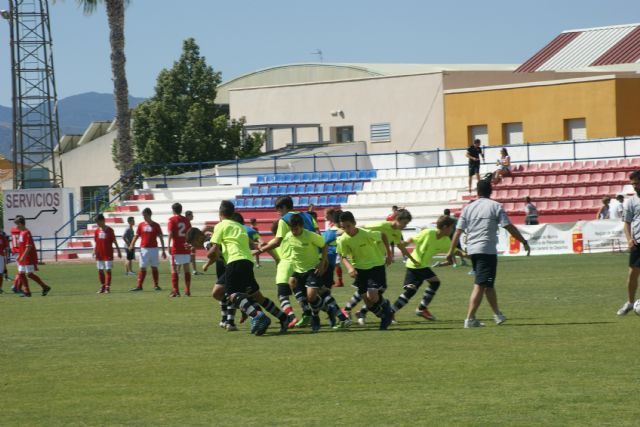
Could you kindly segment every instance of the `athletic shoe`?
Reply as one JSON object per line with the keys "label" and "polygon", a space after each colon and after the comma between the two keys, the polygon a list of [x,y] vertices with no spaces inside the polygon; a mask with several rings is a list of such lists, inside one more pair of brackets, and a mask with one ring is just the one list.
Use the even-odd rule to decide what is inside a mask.
{"label": "athletic shoe", "polygon": [[633,304],[629,302],[625,302],[623,306],[617,311],[617,315],[619,316],[623,316],[627,314],[629,312],[633,310]]}
{"label": "athletic shoe", "polygon": [[32,296],[31,293],[25,293],[23,292],[18,296],[23,297],[30,297]]}
{"label": "athletic shoe", "polygon": [[470,270],[467,274],[468,275],[475,275],[475,271],[474,270]]}
{"label": "athletic shoe", "polygon": [[184,296],[190,297],[191,295],[190,291],[185,290],[184,292]]}
{"label": "athletic shoe", "polygon": [[223,321],[220,321],[219,323],[219,327],[224,328],[222,329],[226,329],[227,325],[228,325],[227,322]]}
{"label": "athletic shoe", "polygon": [[288,317],[288,328],[290,329],[296,327],[298,320],[293,314],[290,314]]}
{"label": "athletic shoe", "polygon": [[169,294],[170,299],[171,298],[180,297],[180,293],[174,291]]}
{"label": "athletic shoe", "polygon": [[226,331],[229,332],[238,331],[238,327],[233,324],[227,324],[226,327]]}
{"label": "athletic shoe", "polygon": [[193,274],[194,275],[204,275],[204,273],[198,271],[194,271]]}
{"label": "athletic shoe", "polygon": [[422,310],[417,309],[415,313],[417,315],[415,316],[421,317],[427,320],[434,321],[436,320],[436,317],[426,308]]}
{"label": "athletic shoe", "polygon": [[258,336],[264,335],[264,334],[268,328],[271,323],[271,319],[265,314],[261,312],[256,318],[254,318],[256,321],[255,335]]}
{"label": "athletic shoe", "polygon": [[358,312],[356,313],[357,323],[361,326],[365,326],[366,322],[365,317],[360,314],[360,312]]}
{"label": "athletic shoe", "polygon": [[393,325],[397,324],[397,322],[395,318],[395,312],[392,311],[391,318],[391,324]]}
{"label": "athletic shoe", "polygon": [[383,306],[383,313],[381,317],[381,320],[379,328],[381,330],[387,330],[390,325],[391,325],[392,321],[393,313],[391,310],[390,304],[387,301]]}
{"label": "athletic shoe", "polygon": [[105,293],[105,291],[104,287],[102,287],[95,293],[100,294]]}
{"label": "athletic shoe", "polygon": [[331,329],[335,330],[348,329],[352,325],[352,321],[349,319],[346,320],[338,322],[338,324],[332,327],[334,328]]}
{"label": "athletic shoe", "polygon": [[3,294],[4,292],[4,291],[1,287],[0,289],[0,294]]}
{"label": "athletic shoe", "polygon": [[46,284],[41,293],[42,296],[47,296],[51,290],[52,288],[50,286],[46,286]]}
{"label": "athletic shoe", "polygon": [[497,325],[501,325],[503,323],[507,320],[506,316],[505,316],[500,312],[494,315],[494,320]]}
{"label": "athletic shoe", "polygon": [[110,288],[108,287],[106,287],[104,293],[109,294],[110,292]]}
{"label": "athletic shoe", "polygon": [[[257,326],[257,316],[250,318],[250,333],[253,334],[255,333]],[[261,312],[260,314],[262,314]]]}
{"label": "athletic shoe", "polygon": [[284,320],[281,320],[280,323],[280,327],[279,334],[283,334],[287,333],[289,326],[289,322],[288,318]]}
{"label": "athletic shoe", "polygon": [[465,319],[464,324],[464,328],[472,328],[483,327],[486,325],[485,324],[476,319]]}
{"label": "athletic shoe", "polygon": [[141,287],[137,287],[133,288],[131,288],[128,290],[132,292],[143,291],[143,288]]}
{"label": "athletic shoe", "polygon": [[301,319],[295,324],[295,327],[299,328],[308,326],[310,325],[312,320],[312,316],[308,315],[303,315]]}
{"label": "athletic shoe", "polygon": [[336,316],[335,312],[331,311],[328,312],[329,326],[331,327],[335,326],[337,322]]}
{"label": "athletic shoe", "polygon": [[162,290],[161,287],[160,288],[157,284],[153,289],[156,291],[160,291]]}
{"label": "athletic shoe", "polygon": [[348,311],[344,308],[341,309],[341,310],[344,315],[350,320],[352,320],[352,315],[350,311]]}
{"label": "athletic shoe", "polygon": [[258,264],[254,266],[256,267],[254,268],[260,268],[263,266],[259,264]]}
{"label": "athletic shoe", "polygon": [[321,326],[320,321],[320,317],[316,315],[314,316],[312,316],[311,323],[311,328],[314,333],[319,331]]}
{"label": "athletic shoe", "polygon": [[20,291],[14,286],[12,286],[11,289],[12,292],[18,294],[16,293],[20,293]]}

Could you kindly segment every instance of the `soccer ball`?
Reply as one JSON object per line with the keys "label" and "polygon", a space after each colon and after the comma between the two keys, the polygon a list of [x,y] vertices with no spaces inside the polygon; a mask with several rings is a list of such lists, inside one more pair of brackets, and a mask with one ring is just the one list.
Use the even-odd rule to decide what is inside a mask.
{"label": "soccer ball", "polygon": [[633,309],[636,314],[640,316],[640,299],[639,299],[637,300],[636,300],[633,306]]}

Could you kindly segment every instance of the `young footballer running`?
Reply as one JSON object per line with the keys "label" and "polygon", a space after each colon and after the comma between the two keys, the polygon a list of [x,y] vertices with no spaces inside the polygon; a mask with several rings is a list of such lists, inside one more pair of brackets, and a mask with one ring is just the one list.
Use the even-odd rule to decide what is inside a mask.
{"label": "young footballer running", "polygon": [[41,296],[46,296],[51,291],[51,287],[47,285],[41,280],[39,276],[34,273],[37,269],[38,260],[37,253],[31,233],[26,227],[26,222],[24,216],[20,215],[15,217],[14,223],[20,232],[18,239],[19,254],[17,258],[18,268],[18,272],[21,288],[21,297],[31,297],[31,292],[28,283],[28,279],[32,279],[41,286],[42,290]]}
{"label": "young footballer running", "polygon": [[640,171],[632,171],[629,176],[630,183],[637,194],[629,199],[623,216],[624,224],[624,230],[630,252],[628,264],[627,287],[627,300],[617,312],[617,315],[622,316],[633,310],[633,306],[635,299],[638,286],[638,278],[640,275],[640,200],[638,196],[640,195]]}
{"label": "young footballer running", "polygon": [[152,270],[152,274],[154,285],[154,290],[160,291],[158,267],[159,263],[157,238],[160,239],[162,250],[162,258],[166,260],[166,254],[164,241],[160,225],[151,219],[152,213],[151,208],[145,208],[142,212],[144,221],[139,224],[135,235],[129,247],[130,250],[135,250],[135,245],[138,239],[141,238],[140,261],[140,266],[137,281],[137,286],[129,291],[142,291],[147,267],[150,266]]}
{"label": "young footballer running", "polygon": [[191,247],[187,244],[186,239],[187,232],[191,227],[190,221],[184,216],[182,216],[182,205],[179,203],[173,203],[172,208],[173,216],[169,218],[168,225],[168,246],[170,247],[171,261],[171,280],[172,290],[169,297],[180,297],[179,284],[179,278],[180,270],[183,269],[184,273],[185,286],[184,293],[185,296],[191,296],[190,288],[191,284],[191,274],[190,270],[191,254]]}
{"label": "young footballer running", "polygon": [[451,217],[442,215],[437,221],[436,229],[425,229],[401,244],[415,244],[415,249],[408,257],[405,264],[406,270],[403,287],[404,291],[397,299],[392,308],[394,313],[403,308],[417,292],[424,281],[428,281],[428,286],[416,311],[416,315],[432,321],[437,319],[430,312],[428,308],[441,284],[440,280],[429,266],[434,255],[448,252],[451,243],[450,236],[455,222]]}
{"label": "young footballer running", "polygon": [[113,228],[106,225],[104,215],[98,213],[96,220],[97,227],[94,233],[94,250],[93,255],[96,259],[99,279],[101,285],[97,293],[101,294],[110,293],[110,289],[112,277],[113,259],[113,244],[116,248],[118,253],[118,258],[122,257]]}
{"label": "young footballer running", "polygon": [[350,277],[354,278],[354,283],[368,308],[377,316],[381,318],[380,330],[386,330],[392,321],[392,313],[389,301],[383,297],[383,293],[386,288],[386,277],[385,266],[390,264],[391,255],[388,241],[385,235],[377,231],[372,231],[357,227],[355,219],[351,212],[343,212],[340,216],[340,226],[345,232],[337,239],[337,251],[341,256]]}

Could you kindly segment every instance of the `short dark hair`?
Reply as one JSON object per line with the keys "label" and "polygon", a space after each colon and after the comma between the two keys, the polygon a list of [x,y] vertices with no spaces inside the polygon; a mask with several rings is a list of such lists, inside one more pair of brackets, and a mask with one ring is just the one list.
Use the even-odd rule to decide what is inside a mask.
{"label": "short dark hair", "polygon": [[223,200],[220,204],[219,209],[219,213],[226,218],[231,219],[235,211],[235,205],[229,200]]}
{"label": "short dark hair", "polygon": [[446,208],[443,213],[444,213],[444,215],[450,216],[451,212],[450,209]]}
{"label": "short dark hair", "polygon": [[301,215],[297,214],[293,214],[295,215],[291,215],[288,222],[290,227],[301,227],[304,225],[304,221]]}
{"label": "short dark hair", "polygon": [[398,208],[398,206],[397,205],[393,205],[391,208],[393,209],[391,210],[397,210]]}
{"label": "short dark hair", "polygon": [[307,211],[307,215],[308,214],[311,216],[317,221],[317,212],[313,211]]}
{"label": "short dark hair", "polygon": [[491,196],[492,192],[492,186],[490,181],[486,180],[480,180],[477,184],[477,192],[478,196],[483,197],[489,198]]}
{"label": "short dark hair", "polygon": [[172,210],[175,214],[179,214],[178,215],[182,213],[182,206],[180,203],[176,202],[177,203],[172,204]]}
{"label": "short dark hair", "polygon": [[18,215],[14,218],[14,222],[16,225],[21,224],[19,225],[24,225],[26,221],[25,222],[25,217],[22,215]]}
{"label": "short dark hair", "polygon": [[244,225],[245,223],[244,218],[240,213],[236,212],[235,212],[232,214],[230,219]]}
{"label": "short dark hair", "polygon": [[255,218],[250,218],[250,223],[252,223],[252,224],[257,222],[257,219]]}
{"label": "short dark hair", "polygon": [[133,216],[129,216],[127,219],[127,222],[134,221],[135,221],[135,218]]}
{"label": "short dark hair", "polygon": [[640,170],[638,170],[631,172],[629,175],[629,180],[640,180]]}
{"label": "short dark hair", "polygon": [[101,221],[105,220],[105,219],[104,215],[100,213],[96,215],[95,220],[97,221],[101,220]]}
{"label": "short dark hair", "polygon": [[339,218],[340,222],[349,222],[356,223],[356,221],[354,216],[350,211],[346,211],[341,213]]}
{"label": "short dark hair", "polygon": [[405,220],[409,222],[412,220],[412,216],[410,212],[406,209],[402,208],[404,209],[398,209],[394,217],[395,220]]}
{"label": "short dark hair", "polygon": [[339,209],[334,208],[330,208],[325,211],[325,215],[332,223],[336,224],[338,223],[340,219],[340,214],[343,212]]}
{"label": "short dark hair", "polygon": [[200,229],[196,227],[192,227],[187,231],[186,238],[186,242],[190,244],[200,235],[204,235],[204,234]]}
{"label": "short dark hair", "polygon": [[188,211],[185,211],[184,215],[187,216],[193,216],[193,212],[190,210],[186,210]]}
{"label": "short dark hair", "polygon": [[621,202],[624,200],[624,196],[622,194],[618,194],[616,197],[616,201],[617,200]]}
{"label": "short dark hair", "polygon": [[151,209],[147,207],[148,208],[144,208],[142,212],[143,215],[150,216],[152,215],[152,213]]}
{"label": "short dark hair", "polygon": [[275,209],[283,209],[292,210],[294,206],[292,198],[289,196],[281,196],[276,199],[275,204]]}
{"label": "short dark hair", "polygon": [[443,215],[438,218],[436,225],[438,229],[442,229],[445,227],[454,225],[455,223],[454,219],[447,215]]}
{"label": "short dark hair", "polygon": [[481,140],[476,138],[475,140],[474,138],[473,144],[481,144]]}

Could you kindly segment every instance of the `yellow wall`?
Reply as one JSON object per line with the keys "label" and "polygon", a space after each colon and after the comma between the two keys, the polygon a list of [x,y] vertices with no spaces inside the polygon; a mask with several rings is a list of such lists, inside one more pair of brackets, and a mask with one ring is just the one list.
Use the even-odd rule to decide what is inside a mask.
{"label": "yellow wall", "polygon": [[527,87],[508,89],[445,94],[445,143],[447,148],[461,148],[469,145],[468,126],[487,124],[489,145],[503,145],[503,123],[522,122],[524,142],[544,142],[565,140],[564,119],[586,118],[587,138],[599,138],[616,136],[616,80],[610,80]]}
{"label": "yellow wall", "polygon": [[631,79],[618,79],[616,82],[617,104],[617,136],[633,136],[640,135],[640,78],[635,78]]}

